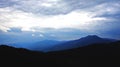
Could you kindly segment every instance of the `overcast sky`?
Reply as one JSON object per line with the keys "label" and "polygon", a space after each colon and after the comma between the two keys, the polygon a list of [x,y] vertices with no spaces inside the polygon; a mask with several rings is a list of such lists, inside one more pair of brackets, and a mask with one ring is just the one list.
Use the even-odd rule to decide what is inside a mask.
{"label": "overcast sky", "polygon": [[91,34],[98,35],[105,37],[112,38],[120,39],[120,0],[93,0],[95,1],[89,0],[0,0],[0,37],[3,36],[3,32],[5,34],[19,35],[22,33],[29,32],[30,36],[35,37],[35,36],[43,38],[53,38],[64,40],[80,38],[82,36]]}

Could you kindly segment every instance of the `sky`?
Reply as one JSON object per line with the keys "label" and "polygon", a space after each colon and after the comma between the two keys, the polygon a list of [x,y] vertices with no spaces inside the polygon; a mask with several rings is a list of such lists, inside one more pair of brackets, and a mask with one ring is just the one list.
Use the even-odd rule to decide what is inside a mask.
{"label": "sky", "polygon": [[120,39],[120,0],[93,0],[95,1],[89,0],[0,0],[0,42],[11,42],[24,41],[43,40],[47,39],[54,40],[71,40],[80,38],[84,36],[91,35],[98,35],[102,37],[109,38]]}

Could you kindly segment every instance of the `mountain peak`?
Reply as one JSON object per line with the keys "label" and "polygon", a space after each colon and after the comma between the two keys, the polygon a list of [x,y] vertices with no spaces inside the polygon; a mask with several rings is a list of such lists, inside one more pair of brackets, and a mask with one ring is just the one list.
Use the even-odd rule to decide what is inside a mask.
{"label": "mountain peak", "polygon": [[85,37],[87,37],[92,38],[90,37],[95,38],[101,38],[99,36],[95,35],[89,35]]}
{"label": "mountain peak", "polygon": [[96,35],[88,35],[88,36],[80,38],[81,39],[86,39],[84,40],[88,39],[92,40],[93,39],[100,39],[102,38]]}

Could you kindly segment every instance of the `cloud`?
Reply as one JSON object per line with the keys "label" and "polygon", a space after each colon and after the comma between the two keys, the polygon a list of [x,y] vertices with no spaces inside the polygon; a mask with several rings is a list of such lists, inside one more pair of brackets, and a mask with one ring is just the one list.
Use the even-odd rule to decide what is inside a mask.
{"label": "cloud", "polygon": [[44,35],[43,34],[39,34],[40,37],[44,37]]}
{"label": "cloud", "polygon": [[17,4],[13,5],[13,9],[14,8],[27,12],[31,12],[37,14],[39,14],[42,15],[40,14],[45,15],[54,15],[61,14],[65,12],[67,12],[68,9],[65,2],[61,0],[11,0]]}
{"label": "cloud", "polygon": [[[118,3],[118,5],[120,1],[118,0],[113,0],[115,1],[111,0],[107,1],[103,0],[98,0],[94,1],[88,0],[8,0],[10,1],[6,0],[1,0],[0,3],[0,7],[10,7],[20,10],[27,12],[29,12],[39,15],[37,14],[42,15],[40,14],[45,15],[54,15],[63,14],[67,14],[74,11],[75,10],[77,10],[90,9],[88,8],[93,9],[93,7],[98,6],[96,5],[100,5],[106,3],[107,3],[107,4],[108,8],[112,3],[115,4],[113,3]],[[108,3],[109,3],[111,4],[108,5]]]}
{"label": "cloud", "polygon": [[35,34],[32,34],[32,36],[35,36]]}
{"label": "cloud", "polygon": [[21,30],[21,28],[9,28],[11,29],[6,31],[8,32],[12,32],[19,33],[23,32]]}
{"label": "cloud", "polygon": [[15,3],[14,1],[10,0],[0,0],[0,8],[9,7],[13,6]]}
{"label": "cloud", "polygon": [[120,9],[119,10],[120,6],[120,0],[119,2],[115,2],[105,3],[100,4],[94,7],[92,8],[94,9],[89,9],[89,11],[90,11],[97,12],[95,13],[99,16],[102,15],[106,16],[104,15],[113,15],[119,13]]}
{"label": "cloud", "polygon": [[[94,1],[88,0],[8,0],[10,1],[4,0],[0,0],[0,30],[7,32],[12,31],[13,29],[11,28],[18,28],[22,31],[28,31],[35,32],[48,33],[45,31],[49,31],[49,30],[54,32],[54,30],[62,30],[62,32],[67,31],[70,29],[74,30],[76,29],[82,31],[93,32],[95,33],[100,31],[103,30],[111,29],[111,30],[115,27],[117,27],[117,29],[120,29],[119,25],[120,11],[120,1],[118,0],[98,0]],[[53,35],[52,33],[51,35]],[[66,38],[68,38],[67,36]]]}
{"label": "cloud", "polygon": [[0,27],[1,30],[6,31],[13,27],[18,27],[22,29],[22,31],[35,31],[34,27],[35,29],[36,27],[41,28],[53,28],[57,29],[66,28],[74,28],[83,30],[87,30],[88,28],[88,30],[92,27],[98,23],[96,22],[103,21],[107,21],[108,19],[104,17],[94,17],[94,13],[93,15],[91,12],[75,11],[72,12],[68,14],[63,15],[47,16],[37,16],[31,13],[24,12],[19,10],[17,10],[10,8],[0,8],[0,15],[1,13],[0,19],[1,17],[0,21],[1,19],[0,25],[1,29]]}
{"label": "cloud", "polygon": [[[115,1],[111,0],[107,1],[103,0],[98,0],[94,1],[88,0],[72,0],[74,1],[70,0],[11,0],[4,2],[1,3],[8,6],[9,7],[11,5],[13,8],[27,12],[31,12],[35,14],[50,15],[66,14],[67,14],[75,10],[81,10],[89,8],[91,8],[100,4],[105,3],[112,3],[117,1],[118,2],[120,1],[118,0],[113,0]],[[10,5],[8,5],[9,3]]]}

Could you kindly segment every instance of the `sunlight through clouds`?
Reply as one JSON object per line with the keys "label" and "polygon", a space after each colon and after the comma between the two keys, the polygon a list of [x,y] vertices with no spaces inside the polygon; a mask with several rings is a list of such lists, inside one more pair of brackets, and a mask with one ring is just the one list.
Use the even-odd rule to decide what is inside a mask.
{"label": "sunlight through clouds", "polygon": [[93,26],[94,26],[93,22],[105,20],[107,20],[107,18],[101,17],[94,17],[91,12],[85,12],[75,11],[65,15],[61,15],[49,16],[51,17],[47,16],[37,16],[31,13],[28,13],[20,11],[17,10],[12,12],[10,8],[7,8],[7,11],[6,9],[2,9],[5,11],[0,11],[4,13],[1,17],[6,17],[2,20],[6,20],[4,19],[8,18],[6,19],[10,21],[4,22],[3,21],[4,25],[7,25],[4,27],[10,28],[15,27],[19,27],[23,30],[21,31],[33,31],[32,29],[33,27],[46,28],[53,28],[57,29],[66,28],[71,28],[82,29],[80,30],[85,29],[83,30],[88,29]]}
{"label": "sunlight through clouds", "polygon": [[[78,32],[76,34],[84,32],[96,34],[94,33],[102,33],[101,31],[105,30],[104,31],[104,32],[112,30],[120,29],[120,25],[119,27],[120,22],[119,17],[120,19],[120,0],[98,0],[94,1],[88,0],[0,0],[0,32],[3,32],[8,33],[13,30],[14,27],[15,29],[19,28],[21,32],[30,32],[35,33],[39,32],[40,33],[45,33],[39,36],[39,37],[45,34],[49,35],[48,32],[52,33],[59,37],[61,36],[56,35],[56,31],[57,32],[61,33],[57,30],[62,30],[63,34],[66,31],[70,33],[74,33],[76,29]],[[68,40],[71,35],[67,35],[69,36],[67,37]],[[74,40],[74,36],[78,37],[75,35],[73,35],[73,38]],[[69,32],[71,28],[72,32]],[[29,35],[32,36],[32,34]],[[66,29],[68,30],[65,30]],[[61,37],[62,39],[62,36]],[[63,37],[64,39],[64,36]]]}

